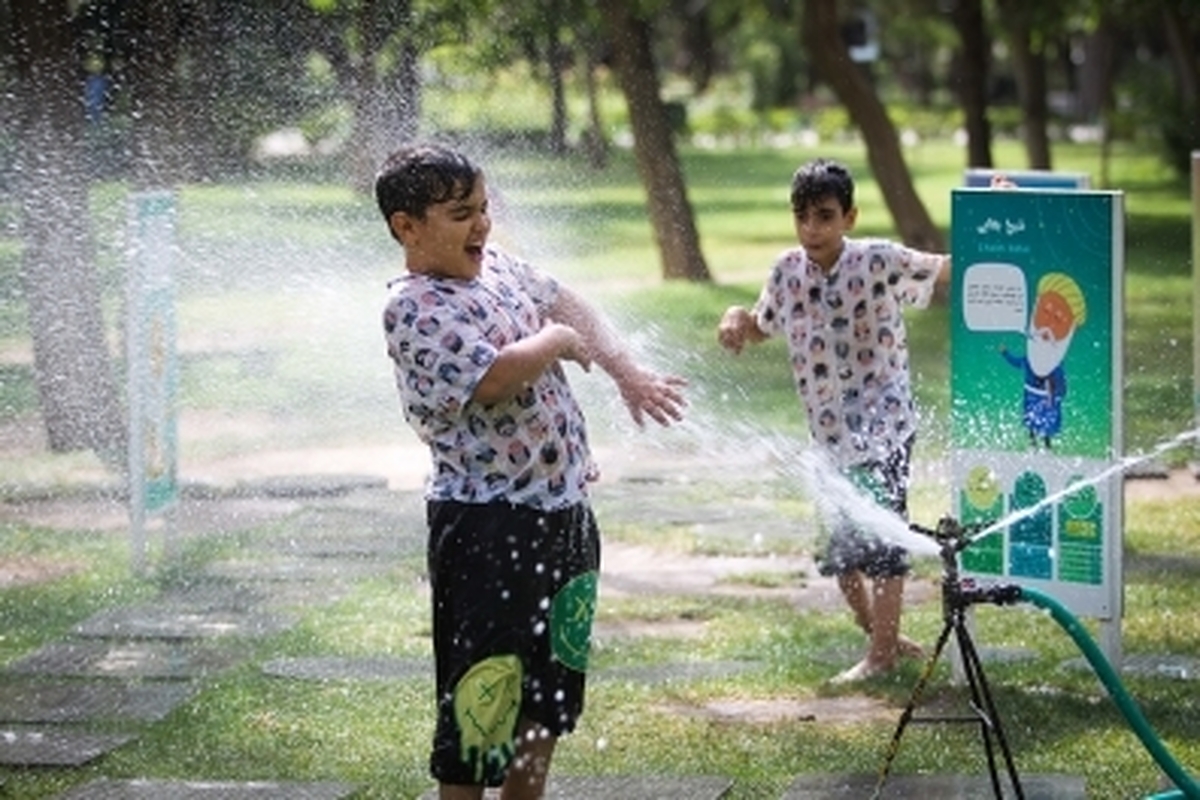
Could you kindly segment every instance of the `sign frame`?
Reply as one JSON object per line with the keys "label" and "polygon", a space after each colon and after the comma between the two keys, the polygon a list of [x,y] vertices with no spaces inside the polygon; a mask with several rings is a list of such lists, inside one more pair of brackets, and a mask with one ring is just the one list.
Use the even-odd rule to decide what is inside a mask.
{"label": "sign frame", "polygon": [[[1016,582],[1049,593],[1075,613],[1100,619],[1104,625],[1104,647],[1116,663],[1123,598],[1123,477],[1107,469],[1123,455],[1124,200],[1123,193],[1077,190],[1064,180],[1063,188],[998,190],[969,187],[952,190],[951,367],[951,448],[953,505],[962,523],[982,525],[981,537],[959,555],[963,574],[981,582]],[[1052,373],[1040,346],[1031,348],[1028,333],[1043,302],[1052,305],[1071,295],[1076,324],[1060,345],[1058,368],[1065,391],[1054,398]],[[1024,375],[1003,362],[1016,366],[1024,337]],[[1057,399],[1061,406],[1042,413],[1048,398]],[[1008,519],[1010,523],[990,531],[996,519]]]}
{"label": "sign frame", "polygon": [[148,517],[162,515],[166,520],[166,549],[173,549],[174,512],[179,498],[177,400],[178,383],[177,330],[175,307],[174,265],[176,206],[174,193],[167,190],[135,192],[129,200],[126,300],[126,347],[129,408],[128,499],[131,524],[131,547],[134,570],[144,572],[148,546],[146,531]]}

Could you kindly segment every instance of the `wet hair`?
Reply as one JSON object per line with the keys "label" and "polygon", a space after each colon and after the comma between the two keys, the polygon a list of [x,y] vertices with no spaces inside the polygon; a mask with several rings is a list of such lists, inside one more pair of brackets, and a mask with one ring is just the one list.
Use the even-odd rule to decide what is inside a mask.
{"label": "wet hair", "polygon": [[465,198],[471,194],[482,172],[481,168],[460,152],[435,144],[419,144],[400,149],[386,159],[376,176],[374,187],[376,202],[385,219],[390,222],[392,215],[400,211],[421,220],[431,205]]}
{"label": "wet hair", "polygon": [[843,165],[835,161],[823,158],[818,158],[803,165],[795,172],[792,179],[790,200],[794,212],[799,213],[816,203],[831,197],[836,199],[840,205],[843,213],[850,211],[854,201],[854,181],[848,169]]}

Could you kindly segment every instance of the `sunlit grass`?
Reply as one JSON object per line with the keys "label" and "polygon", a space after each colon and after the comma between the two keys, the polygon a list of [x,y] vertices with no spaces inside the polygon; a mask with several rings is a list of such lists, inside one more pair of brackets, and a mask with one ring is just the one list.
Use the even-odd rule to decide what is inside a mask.
{"label": "sunlit grass", "polygon": [[[187,187],[180,193],[179,323],[183,404],[186,413],[243,416],[253,424],[192,444],[221,455],[270,447],[391,441],[405,435],[378,326],[385,282],[400,267],[400,255],[368,197],[337,187],[255,181],[246,185]],[[505,201],[496,210],[497,236],[587,292],[650,363],[688,376],[692,406],[683,447],[716,457],[733,442],[803,441],[806,429],[779,341],[733,357],[716,347],[715,324],[727,304],[752,302],[775,253],[793,242],[785,186],[807,151],[712,152],[684,149],[691,196],[713,284],[663,283],[632,158],[618,151],[610,171],[596,172],[576,161],[498,155],[487,172]],[[599,621],[681,621],[701,627],[701,637],[603,641],[593,656],[597,670],[696,659],[750,662],[752,668],[727,678],[658,685],[596,678],[580,728],[555,755],[562,773],[723,774],[735,779],[732,800],[776,798],[797,773],[874,771],[892,730],[892,720],[847,723],[715,721],[694,711],[710,700],[808,697],[862,691],[901,707],[917,677],[919,664],[854,689],[832,690],[824,682],[838,667],[829,654],[856,653],[863,640],[846,614],[802,613],[777,600],[667,597],[602,602]],[[380,683],[282,681],[262,674],[255,665],[278,656],[428,654],[430,624],[416,559],[327,607],[307,611],[296,627],[256,646],[255,663],[207,682],[200,696],[97,765],[71,771],[0,768],[8,795],[47,798],[94,775],[339,780],[358,784],[361,798],[414,797],[429,787],[425,762],[432,722],[432,687],[420,680]],[[981,608],[976,616],[979,641],[989,647],[1033,650],[1033,660],[987,665],[1021,770],[1083,774],[1091,797],[1114,800],[1147,795],[1159,787],[1158,771],[1088,671],[1062,667],[1079,653],[1047,616],[1021,608]],[[1118,146],[1110,166],[1113,186],[1128,192],[1127,445],[1133,453],[1191,426],[1191,291],[1187,188],[1158,165],[1154,155]],[[1123,647],[1127,653],[1200,655],[1200,500],[1136,501],[1127,506]],[[151,596],[155,586],[131,576],[125,537],[0,528],[0,558],[46,557],[87,567],[36,587],[0,589],[0,663],[57,639],[95,611]],[[947,311],[935,308],[909,315],[915,389],[926,420],[916,460],[925,465],[946,456]],[[0,374],[0,418],[32,420],[37,408],[14,278],[16,257],[6,239],[0,243],[0,351],[9,355]],[[1200,713],[1193,681],[1130,676],[1128,685],[1174,755],[1194,772],[1200,765]],[[909,731],[894,768],[900,772],[983,772],[975,733],[922,725]],[[928,143],[908,152],[920,193],[941,228],[948,229],[949,191],[961,183],[962,152],[944,143]],[[679,503],[720,490],[738,498],[751,493],[802,519],[811,514],[785,473],[680,486]],[[682,553],[739,553],[738,544],[701,538],[684,527],[647,522],[605,526],[606,537]],[[837,143],[819,151],[845,159],[860,177],[861,233],[891,236],[891,225],[859,146]],[[89,455],[29,458],[0,467],[0,481],[46,485],[91,467]],[[109,230],[100,238],[117,290],[123,207],[119,191],[108,187],[98,200]],[[596,439],[607,442],[627,434],[619,403],[582,391]],[[939,602],[908,607],[905,630],[930,643],[944,622]],[[922,484],[914,489],[913,518],[932,522],[945,508],[944,487]],[[1059,169],[1100,172],[1096,149],[1064,145],[1055,150]],[[947,705],[964,701],[943,663],[935,675],[932,698]],[[998,163],[1016,169],[1024,162],[1015,143],[997,143]],[[767,590],[785,580],[748,572],[732,580]],[[808,544],[782,535],[759,546],[784,554]],[[189,551],[195,568],[237,541]],[[938,568],[922,563],[917,575],[930,580]],[[604,379],[580,375],[581,388]]]}
{"label": "sunlit grass", "polygon": [[[734,780],[730,798],[764,800],[777,797],[797,774],[873,771],[880,765],[900,710],[907,701],[922,665],[909,661],[895,674],[853,687],[830,687],[824,683],[842,658],[863,646],[848,614],[800,611],[779,600],[713,596],[602,597],[598,624],[682,623],[694,631],[677,637],[601,639],[593,654],[588,708],[576,732],[562,741],[554,763],[562,774],[715,774]],[[432,688],[428,680],[358,681],[290,681],[263,674],[258,665],[275,658],[318,655],[427,657],[429,653],[427,594],[420,582],[421,559],[413,557],[384,577],[359,582],[349,596],[328,605],[308,607],[296,627],[256,644],[251,663],[205,680],[202,693],[162,721],[140,727],[137,740],[84,769],[36,771],[0,768],[7,791],[23,798],[50,797],[92,777],[332,780],[358,785],[358,798],[414,798],[429,787],[424,763],[432,724]],[[1065,666],[1080,657],[1072,642],[1047,616],[1028,609],[985,607],[976,609],[975,636],[980,646],[1029,652],[1028,660],[990,662],[984,665],[1021,774],[1053,772],[1082,775],[1090,797],[1115,800],[1148,795],[1159,787],[1158,770],[1089,670]],[[1194,579],[1200,547],[1200,500],[1191,497],[1174,501],[1134,501],[1128,507],[1124,649],[1127,654],[1200,655],[1200,630],[1191,609],[1200,603],[1200,587]],[[10,660],[64,636],[71,627],[97,611],[151,598],[154,586],[130,578],[123,536],[68,534],[10,528],[0,531],[4,557],[37,556],[86,562],[88,570],[32,587],[0,590],[0,660]],[[1192,767],[1200,762],[1200,710],[1192,681],[1128,674],[1123,681],[1176,761]],[[713,718],[702,711],[707,704],[858,694],[874,696],[894,709],[880,718],[841,723]],[[892,769],[897,773],[986,771],[975,730],[960,726],[910,725]],[[681,660],[745,664],[745,669],[726,676],[655,683],[603,675]],[[278,533],[275,523],[269,529],[187,546],[188,575],[201,572],[203,563]],[[965,709],[965,690],[952,684],[948,657],[939,664],[922,708]],[[930,644],[943,625],[939,601],[910,605],[905,616],[906,632]],[[730,580],[767,590],[783,584],[747,573]],[[609,529],[609,538],[638,540],[638,532]]]}
{"label": "sunlit grass", "polygon": [[0,665],[29,653],[46,641],[65,636],[83,619],[99,609],[153,595],[154,586],[132,575],[128,536],[88,532],[65,532],[0,523],[0,563],[56,577],[47,583],[23,583],[0,589]]}

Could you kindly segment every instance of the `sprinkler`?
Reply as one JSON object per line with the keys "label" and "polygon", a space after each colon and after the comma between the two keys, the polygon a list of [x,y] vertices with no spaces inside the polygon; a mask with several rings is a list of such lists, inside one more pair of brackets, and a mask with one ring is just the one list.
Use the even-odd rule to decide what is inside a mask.
{"label": "sprinkler", "polygon": [[[975,604],[1013,605],[1023,601],[1047,611],[1077,645],[1144,746],[1178,789],[1154,795],[1146,800],[1200,799],[1200,786],[1170,755],[1122,684],[1116,672],[1079,620],[1054,599],[1036,590],[1012,584],[980,584],[959,575],[958,554],[973,542],[983,526],[965,526],[948,516],[941,518],[934,530],[911,524],[910,529],[933,539],[938,545],[943,565],[942,592],[944,625],[933,652],[913,688],[887,749],[872,798],[880,797],[905,730],[911,722],[958,722],[978,725],[986,756],[994,797],[1005,797],[996,758],[998,750],[1015,797],[1023,800],[1024,794],[1007,739],[966,620],[966,609]],[[957,644],[970,694],[971,715],[914,718],[914,710],[952,633]]]}

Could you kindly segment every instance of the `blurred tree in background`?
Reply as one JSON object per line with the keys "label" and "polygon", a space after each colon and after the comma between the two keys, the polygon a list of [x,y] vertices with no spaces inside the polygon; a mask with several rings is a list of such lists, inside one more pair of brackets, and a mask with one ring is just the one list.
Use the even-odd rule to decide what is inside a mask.
{"label": "blurred tree in background", "polygon": [[[611,146],[633,147],[666,279],[710,280],[675,147],[717,148],[860,137],[901,237],[925,247],[941,241],[911,184],[902,144],[923,137],[962,137],[965,166],[991,166],[993,137],[1020,137],[1029,167],[1051,168],[1051,142],[1064,139],[1101,141],[1153,137],[1172,166],[1186,174],[1192,149],[1200,147],[1200,0],[1068,0],[1056,4],[1014,0],[625,0],[604,4],[563,0],[0,0],[0,201],[12,209],[20,244],[21,300],[27,305],[39,393],[49,442],[54,450],[94,449],[110,463],[123,463],[124,432],[113,343],[106,341],[87,195],[93,181],[117,181],[136,188],[245,177],[267,169],[263,147],[269,135],[291,130],[298,162],[363,190],[384,154],[413,136],[439,135],[534,149],[556,158],[581,150],[600,169]],[[523,76],[545,96],[543,114],[532,115],[500,89],[507,74]]]}

